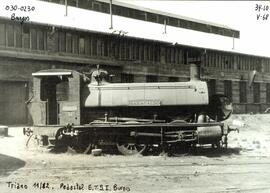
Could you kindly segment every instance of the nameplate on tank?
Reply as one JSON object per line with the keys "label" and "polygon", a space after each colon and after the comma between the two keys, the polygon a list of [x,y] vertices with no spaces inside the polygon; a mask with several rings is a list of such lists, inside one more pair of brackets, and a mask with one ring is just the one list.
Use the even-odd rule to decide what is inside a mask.
{"label": "nameplate on tank", "polygon": [[64,106],[62,107],[62,111],[68,112],[77,111],[77,106],[73,106],[75,105],[71,106]]}
{"label": "nameplate on tank", "polygon": [[129,106],[159,106],[161,105],[161,101],[157,100],[129,100]]}

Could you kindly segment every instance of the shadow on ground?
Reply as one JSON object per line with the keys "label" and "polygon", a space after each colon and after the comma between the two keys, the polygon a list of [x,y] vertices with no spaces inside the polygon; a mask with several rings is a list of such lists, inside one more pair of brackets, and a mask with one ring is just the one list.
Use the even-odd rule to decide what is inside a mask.
{"label": "shadow on ground", "polygon": [[[185,148],[178,150],[170,150],[170,149],[163,151],[159,148],[155,148],[151,147],[153,148],[148,149],[142,153],[145,156],[153,156],[166,155],[174,157],[189,155],[187,156],[200,156],[213,157],[217,157],[235,155],[240,155],[242,150],[243,151],[245,150],[241,148],[219,148],[203,147],[189,148]],[[91,154],[91,150],[86,153],[82,151],[77,151],[70,147],[62,146],[57,148],[53,147],[48,149],[50,153],[57,154],[61,153],[76,154]],[[103,146],[102,151],[102,155],[108,154],[117,155],[122,155],[117,149],[116,147],[104,148]]]}
{"label": "shadow on ground", "polygon": [[227,156],[234,155],[240,155],[242,148],[208,148],[199,147],[192,149],[188,150],[185,152],[175,153],[171,155],[174,156],[180,156],[187,155],[198,156],[215,157]]}
{"label": "shadow on ground", "polygon": [[0,155],[0,176],[7,176],[11,174],[12,172],[17,170],[25,166],[26,162],[20,159],[13,157],[1,154]]}
{"label": "shadow on ground", "polygon": [[0,135],[0,138],[10,138],[14,137],[14,136],[7,134],[9,135],[5,136]]}

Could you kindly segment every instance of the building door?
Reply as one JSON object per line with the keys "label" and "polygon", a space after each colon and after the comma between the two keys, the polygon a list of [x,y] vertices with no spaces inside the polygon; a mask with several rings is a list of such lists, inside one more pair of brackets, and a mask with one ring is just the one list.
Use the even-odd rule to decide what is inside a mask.
{"label": "building door", "polygon": [[19,81],[0,81],[0,124],[9,125],[20,125],[27,124],[28,120],[28,112],[27,107],[25,102],[28,98],[28,89],[27,82]]}
{"label": "building door", "polygon": [[46,124],[50,125],[54,125],[58,124],[58,111],[57,92],[57,84],[58,84],[60,80],[57,76],[52,76],[54,77],[45,77],[42,79],[41,90],[41,97],[42,101],[46,101]]}

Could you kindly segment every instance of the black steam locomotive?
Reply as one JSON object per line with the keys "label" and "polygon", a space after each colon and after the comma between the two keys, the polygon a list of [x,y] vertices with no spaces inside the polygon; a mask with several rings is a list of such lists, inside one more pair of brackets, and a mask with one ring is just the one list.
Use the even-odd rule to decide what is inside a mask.
{"label": "black steam locomotive", "polygon": [[71,147],[77,151],[86,153],[93,149],[106,146],[115,146],[123,155],[131,155],[145,152],[153,147],[157,147],[165,151],[177,151],[183,147],[190,146],[196,146],[196,144],[211,144],[216,147],[227,146],[227,136],[230,130],[221,122],[228,118],[232,112],[232,103],[226,96],[220,95],[208,96],[207,83],[199,80],[196,76],[197,72],[196,67],[191,70],[192,79],[188,82],[141,83],[110,83],[106,82],[107,72],[98,68],[98,69],[91,73],[91,77],[73,70],[53,69],[40,71],[33,74],[33,97],[29,103],[29,107],[32,117],[34,125],[30,130],[25,130],[25,133],[31,133],[45,145],[58,147],[63,146]]}

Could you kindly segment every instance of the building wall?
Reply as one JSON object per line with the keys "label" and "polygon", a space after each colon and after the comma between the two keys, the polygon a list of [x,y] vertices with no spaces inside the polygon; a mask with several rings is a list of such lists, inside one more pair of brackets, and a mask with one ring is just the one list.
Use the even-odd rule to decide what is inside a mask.
{"label": "building wall", "polygon": [[[54,68],[62,68],[73,69],[84,72],[88,72],[98,64],[113,74],[112,81],[117,82],[125,81],[132,82],[146,82],[157,81],[161,82],[170,81],[185,81],[189,80],[189,63],[201,61],[202,79],[208,81],[215,81],[215,85],[211,86],[211,93],[229,93],[234,103],[236,113],[262,112],[269,106],[270,86],[266,85],[270,83],[270,59],[261,57],[210,50],[179,45],[170,45],[160,42],[131,38],[123,36],[96,33],[74,29],[55,28],[32,23],[26,23],[22,24],[2,19],[0,22],[0,81],[19,81],[25,83],[28,88],[28,93],[25,97],[31,97],[32,73],[43,69]],[[256,88],[248,86],[249,72],[255,69],[258,73],[255,79],[256,84]],[[246,101],[240,101],[240,82],[246,82]],[[28,119],[22,123],[31,123]]]}

